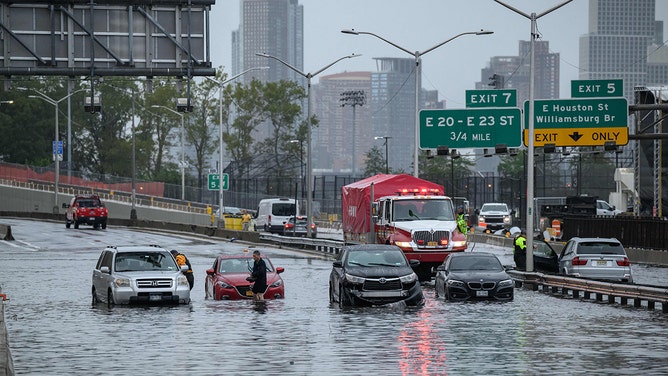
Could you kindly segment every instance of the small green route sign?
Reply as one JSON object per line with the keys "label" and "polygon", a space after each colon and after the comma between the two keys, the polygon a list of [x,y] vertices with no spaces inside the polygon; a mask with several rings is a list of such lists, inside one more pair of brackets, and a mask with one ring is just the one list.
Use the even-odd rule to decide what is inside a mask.
{"label": "small green route sign", "polygon": [[[219,174],[208,174],[208,190],[215,191],[220,190],[220,178]],[[229,186],[229,174],[225,173],[223,175],[223,190],[228,190]]]}

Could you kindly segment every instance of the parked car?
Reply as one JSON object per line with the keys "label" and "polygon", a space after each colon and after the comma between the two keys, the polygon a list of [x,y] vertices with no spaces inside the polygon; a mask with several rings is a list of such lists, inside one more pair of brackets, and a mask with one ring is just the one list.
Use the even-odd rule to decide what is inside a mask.
{"label": "parked car", "polygon": [[[234,216],[241,216],[242,214],[242,209],[241,209],[237,207],[228,206],[224,206],[224,209],[223,214],[227,216],[227,215]],[[214,216],[218,218],[220,217],[220,208],[219,208],[215,211]]]}
{"label": "parked car", "polygon": [[409,306],[420,306],[424,304],[423,292],[416,274],[411,268],[419,265],[419,260],[408,261],[400,248],[393,245],[375,244],[347,246],[342,249],[333,265],[329,281],[329,289],[330,303],[338,302],[340,307],[349,306],[373,306],[404,301]]}
{"label": "parked car", "polygon": [[[245,279],[249,277],[252,270],[254,261],[251,254],[231,255],[225,255],[221,254],[215,258],[212,268],[206,270],[205,287],[205,299],[224,300],[252,299],[252,283]],[[281,299],[285,297],[284,286],[284,282],[280,275],[284,271],[284,267],[275,267],[268,257],[262,256],[267,269],[267,289],[265,292],[265,299]]]}
{"label": "parked car", "polygon": [[626,283],[633,283],[633,279],[629,259],[621,242],[615,238],[584,238],[574,237],[567,242],[559,258],[559,273],[568,276]]}
{"label": "parked car", "polygon": [[108,211],[107,209],[100,199],[98,195],[76,195],[71,200],[69,204],[65,203],[61,206],[66,209],[66,228],[70,228],[73,223],[75,229],[79,228],[80,224],[92,225],[96,229],[100,228],[106,229],[107,225]]}
{"label": "parked car", "polygon": [[[283,231],[282,235],[287,236],[292,236],[307,237],[307,229],[309,225],[309,221],[307,216],[299,216],[295,217],[293,216],[284,224]],[[315,223],[311,223],[311,238],[317,238],[317,227]]]}
{"label": "parked car", "polygon": [[435,281],[435,295],[451,301],[478,300],[487,300],[510,301],[514,300],[514,282],[508,274],[498,258],[493,254],[482,252],[451,253],[442,265],[438,266]]}
{"label": "parked car", "polygon": [[149,246],[107,246],[100,255],[92,275],[92,303],[105,302],[110,305],[119,304],[156,303],[188,304],[190,300],[190,289],[186,276],[182,273],[188,270],[188,266],[184,265],[179,268],[173,256],[168,250],[154,245]]}

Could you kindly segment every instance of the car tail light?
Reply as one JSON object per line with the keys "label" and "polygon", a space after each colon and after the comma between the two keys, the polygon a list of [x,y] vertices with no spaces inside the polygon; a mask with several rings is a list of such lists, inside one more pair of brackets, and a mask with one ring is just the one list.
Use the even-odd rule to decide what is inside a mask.
{"label": "car tail light", "polygon": [[618,260],[616,261],[618,266],[630,266],[630,262],[628,258],[626,257],[625,256],[623,260]]}
{"label": "car tail light", "polygon": [[289,229],[294,227],[295,226],[291,223],[286,223],[285,225],[285,229]]}
{"label": "car tail light", "polygon": [[572,265],[577,266],[585,265],[587,264],[587,260],[586,259],[582,259],[582,260],[578,257],[574,257],[572,261]]}
{"label": "car tail light", "polygon": [[316,225],[315,224],[311,224],[311,229],[315,230],[316,229]]}

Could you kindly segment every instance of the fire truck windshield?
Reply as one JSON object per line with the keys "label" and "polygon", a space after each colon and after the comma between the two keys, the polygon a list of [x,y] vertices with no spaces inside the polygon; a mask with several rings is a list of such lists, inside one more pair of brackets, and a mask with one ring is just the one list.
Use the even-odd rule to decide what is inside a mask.
{"label": "fire truck windshield", "polygon": [[393,221],[435,220],[453,221],[455,219],[453,207],[451,201],[447,199],[421,199],[417,198],[408,200],[397,200],[394,202]]}

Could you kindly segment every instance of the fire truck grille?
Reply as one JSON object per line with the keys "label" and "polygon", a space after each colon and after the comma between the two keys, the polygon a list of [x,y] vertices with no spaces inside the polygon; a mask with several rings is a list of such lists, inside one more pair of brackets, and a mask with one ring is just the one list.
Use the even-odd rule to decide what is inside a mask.
{"label": "fire truck grille", "polygon": [[423,241],[423,244],[427,245],[431,242],[436,242],[436,244],[440,244],[441,239],[449,239],[449,231],[436,231],[432,232],[428,231],[417,231],[413,233],[413,239],[416,244],[420,241]]}

